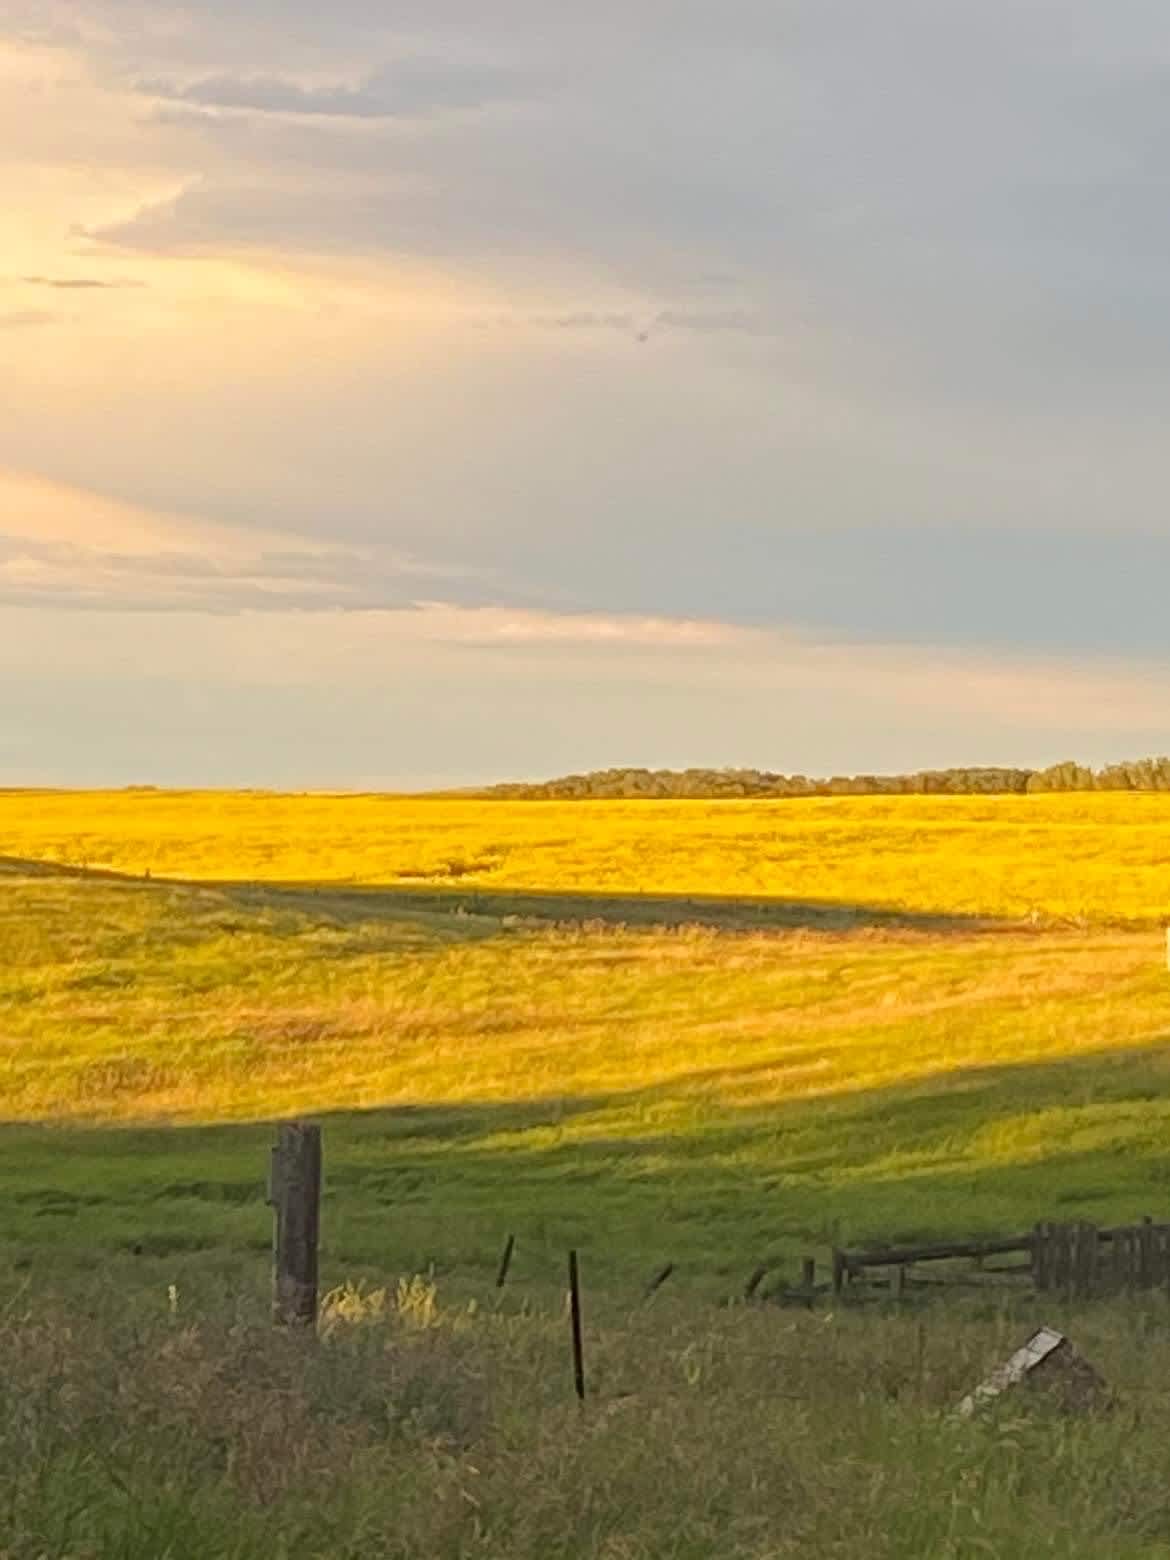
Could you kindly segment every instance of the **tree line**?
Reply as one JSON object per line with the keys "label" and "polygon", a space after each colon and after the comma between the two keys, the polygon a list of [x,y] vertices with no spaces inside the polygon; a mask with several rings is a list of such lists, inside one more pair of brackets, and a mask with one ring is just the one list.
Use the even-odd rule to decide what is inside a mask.
{"label": "tree line", "polygon": [[611,768],[534,783],[507,783],[490,787],[484,794],[491,798],[514,800],[785,798],[828,796],[902,795],[986,795],[1105,791],[1170,791],[1170,758],[1160,757],[1119,763],[1096,769],[1070,761],[1040,769],[997,767],[952,768],[891,775],[867,774],[818,778],[753,769],[717,769],[653,770],[645,768]]}

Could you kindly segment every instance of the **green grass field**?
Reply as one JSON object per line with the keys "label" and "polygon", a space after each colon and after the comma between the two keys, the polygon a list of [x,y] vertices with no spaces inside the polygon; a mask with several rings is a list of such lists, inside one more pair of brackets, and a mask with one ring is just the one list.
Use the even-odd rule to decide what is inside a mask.
{"label": "green grass field", "polygon": [[[678,1265],[659,1314],[670,1319],[670,1404],[699,1349],[715,1401],[708,1430],[739,1448],[737,1473],[706,1471],[712,1502],[671,1548],[621,1492],[617,1516],[598,1491],[574,1549],[550,1525],[503,1542],[499,1507],[477,1549],[475,1509],[442,1481],[468,1479],[464,1451],[426,1450],[414,1489],[456,1504],[441,1554],[782,1555],[812,1552],[748,1523],[725,1550],[713,1547],[721,1501],[756,1509],[735,1481],[755,1463],[721,1392],[743,1391],[743,1372],[718,1364],[719,1309],[758,1262],[824,1258],[833,1242],[1016,1230],[1040,1218],[1170,1216],[1169,982],[1162,929],[1170,890],[1170,796],[871,799],[774,803],[513,803],[429,799],[0,793],[0,1270],[11,1316],[56,1315],[48,1356],[68,1355],[66,1316],[126,1307],[143,1321],[126,1357],[173,1322],[171,1285],[186,1315],[229,1331],[262,1306],[271,1230],[263,1183],[273,1118],[312,1113],[326,1125],[325,1281],[394,1285],[421,1273],[447,1306],[443,1348],[462,1358],[472,1305],[485,1358],[543,1359],[557,1324],[565,1248],[581,1248],[609,1389],[660,1368],[625,1339],[645,1278],[666,1260]],[[1086,1549],[1087,1516],[1055,1522],[1049,1547],[1010,1547],[1006,1513],[1027,1485],[1024,1431],[1009,1452],[980,1444],[995,1474],[985,1516],[934,1521],[875,1555],[1168,1554],[1170,1522],[1104,1511]],[[107,1537],[45,1537],[1,1556],[279,1554],[274,1547],[207,1548],[206,1531],[161,1547],[118,1547]],[[856,1401],[866,1437],[889,1435],[908,1449],[957,1380],[943,1365],[899,1432],[870,1395]],[[533,1425],[493,1421],[490,1449],[466,1431],[501,1500],[511,1453],[537,1459]],[[827,1320],[777,1317],[781,1354],[817,1350]],[[829,1413],[823,1457],[866,1460],[848,1422]],[[320,1555],[362,1553],[358,1518],[304,1548]],[[506,1234],[518,1236],[512,1284],[498,1313],[491,1277]],[[887,1498],[910,1534],[912,1485],[887,1469]],[[243,1495],[214,1469],[197,1488],[220,1491],[232,1526]],[[581,1494],[570,1457],[548,1475],[571,1508]],[[967,1366],[993,1349],[977,1318],[960,1351]],[[1133,1380],[1142,1372],[1133,1347],[1104,1330]],[[848,1551],[822,1513],[819,1553]],[[683,1441],[708,1433],[689,1399]],[[856,1331],[840,1347],[860,1363],[868,1346]],[[176,1378],[202,1370],[195,1341]],[[846,1478],[857,1520],[869,1496]]]}

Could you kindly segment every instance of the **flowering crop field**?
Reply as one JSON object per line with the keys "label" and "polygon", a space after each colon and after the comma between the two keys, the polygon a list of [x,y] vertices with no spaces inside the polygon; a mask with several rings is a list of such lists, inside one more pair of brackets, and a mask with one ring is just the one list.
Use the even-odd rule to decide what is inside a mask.
{"label": "flowering crop field", "polygon": [[764,801],[512,802],[474,799],[125,791],[112,793],[0,793],[0,854],[19,859],[203,881],[373,886],[569,898],[568,911],[580,913],[591,896],[693,896],[855,909],[1015,918],[1069,924],[1149,924],[1170,918],[1170,794],[1110,793],[988,797],[867,797]]}

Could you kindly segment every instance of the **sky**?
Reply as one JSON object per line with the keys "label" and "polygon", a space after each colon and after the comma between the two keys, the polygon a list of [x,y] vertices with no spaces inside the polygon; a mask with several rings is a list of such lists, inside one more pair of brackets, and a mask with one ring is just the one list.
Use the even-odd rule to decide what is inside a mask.
{"label": "sky", "polygon": [[1158,0],[492,0],[0,0],[0,784],[161,784],[421,788],[615,766],[747,765],[816,774],[982,763],[1106,762],[1170,747],[1170,521],[1170,200],[1170,35]]}

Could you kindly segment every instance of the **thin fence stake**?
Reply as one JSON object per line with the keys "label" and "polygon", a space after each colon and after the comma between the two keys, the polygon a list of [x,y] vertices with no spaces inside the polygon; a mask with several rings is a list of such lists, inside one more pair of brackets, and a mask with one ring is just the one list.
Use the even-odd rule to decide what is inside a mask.
{"label": "thin fence stake", "polygon": [[668,1280],[675,1270],[674,1262],[668,1262],[652,1276],[644,1292],[643,1298],[648,1299]]}
{"label": "thin fence stake", "polygon": [[502,1253],[496,1280],[496,1288],[503,1288],[507,1278],[515,1247],[515,1238],[514,1234],[509,1234]]}
{"label": "thin fence stake", "polygon": [[569,1253],[569,1274],[572,1345],[575,1390],[578,1400],[583,1403],[586,1396],[586,1389],[583,1354],[580,1284],[578,1253],[574,1248]]}
{"label": "thin fence stake", "polygon": [[751,1300],[755,1295],[760,1285],[770,1269],[768,1264],[761,1264],[752,1273],[747,1281],[744,1291],[744,1300]]}

